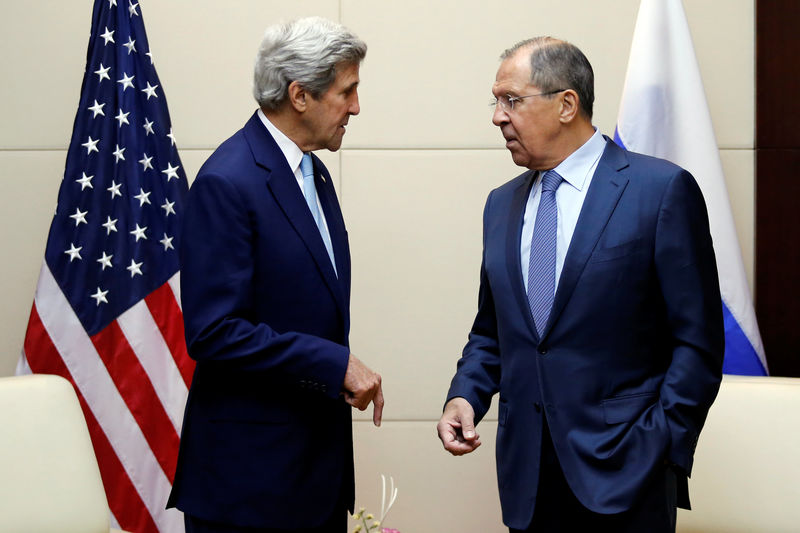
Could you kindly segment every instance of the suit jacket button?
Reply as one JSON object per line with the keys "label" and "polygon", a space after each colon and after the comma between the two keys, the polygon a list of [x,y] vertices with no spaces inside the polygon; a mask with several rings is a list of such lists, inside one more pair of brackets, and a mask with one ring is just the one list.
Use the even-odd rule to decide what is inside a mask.
{"label": "suit jacket button", "polygon": [[541,355],[546,355],[548,351],[547,350],[546,348],[542,347],[541,346],[538,350],[538,353]]}
{"label": "suit jacket button", "polygon": [[538,402],[534,402],[534,408],[537,413],[540,413],[542,409],[541,404]]}

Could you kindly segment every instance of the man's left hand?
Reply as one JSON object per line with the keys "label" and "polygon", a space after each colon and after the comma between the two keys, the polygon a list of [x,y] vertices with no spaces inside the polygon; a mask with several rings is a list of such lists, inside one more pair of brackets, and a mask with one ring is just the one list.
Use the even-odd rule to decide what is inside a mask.
{"label": "man's left hand", "polygon": [[366,410],[370,402],[374,403],[373,420],[374,425],[379,427],[381,423],[384,400],[382,392],[381,376],[370,369],[351,353],[343,384],[343,394],[346,402],[362,411]]}

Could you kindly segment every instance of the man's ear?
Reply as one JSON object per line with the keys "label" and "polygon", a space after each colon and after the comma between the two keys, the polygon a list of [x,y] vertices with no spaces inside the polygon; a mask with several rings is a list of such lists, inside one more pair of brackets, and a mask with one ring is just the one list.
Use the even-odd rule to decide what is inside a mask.
{"label": "man's ear", "polygon": [[310,98],[310,95],[298,81],[292,81],[288,88],[288,100],[290,105],[298,112],[304,112],[307,107],[307,98]]}
{"label": "man's ear", "polygon": [[559,114],[561,122],[566,123],[571,122],[580,112],[580,102],[577,93],[571,89],[566,90],[560,95],[561,105]]}

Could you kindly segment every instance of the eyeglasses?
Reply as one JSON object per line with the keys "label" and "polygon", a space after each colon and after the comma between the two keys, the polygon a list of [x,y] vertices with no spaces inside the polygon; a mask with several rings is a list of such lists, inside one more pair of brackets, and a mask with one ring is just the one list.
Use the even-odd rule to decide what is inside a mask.
{"label": "eyeglasses", "polygon": [[546,96],[559,93],[568,90],[566,89],[559,89],[542,93],[520,96],[514,96],[506,95],[494,98],[489,103],[490,107],[495,107],[499,104],[503,110],[507,112],[514,110],[515,103],[526,98],[541,96]]}

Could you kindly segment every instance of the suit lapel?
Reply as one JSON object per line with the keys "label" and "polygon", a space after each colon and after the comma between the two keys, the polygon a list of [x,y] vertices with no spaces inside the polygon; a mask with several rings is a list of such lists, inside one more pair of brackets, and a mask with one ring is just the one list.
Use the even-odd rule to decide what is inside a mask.
{"label": "suit lapel", "polygon": [[[320,201],[326,220],[336,263],[336,272],[332,272],[335,278],[338,272],[338,285],[343,294],[345,300],[349,300],[350,286],[350,256],[346,230],[342,213],[330,174],[316,155],[312,154],[315,172],[315,181]],[[331,267],[329,258],[326,265]],[[324,257],[328,258],[327,250]]]}
{"label": "suit lapel", "polygon": [[547,326],[543,338],[548,334],[569,300],[590,256],[629,181],[621,171],[628,166],[626,153],[606,137],[606,148],[599,162],[583,205],[565,259]]}
{"label": "suit lapel", "polygon": [[[244,127],[244,133],[257,164],[265,169],[267,186],[286,217],[306,246],[334,298],[342,311],[343,316],[348,316],[343,289],[335,273],[320,233],[294,175],[280,149],[255,113]],[[329,215],[330,207],[325,212],[330,227],[333,218],[343,227],[341,216]],[[330,204],[329,194],[321,194],[321,204]],[[323,165],[315,158],[315,174],[319,174],[317,169]],[[338,247],[334,243],[334,254],[341,249],[341,241]],[[346,273],[349,280],[349,265]],[[326,186],[317,189],[327,189]],[[318,186],[320,180],[317,176]]]}
{"label": "suit lapel", "polygon": [[511,203],[506,234],[506,261],[509,277],[511,281],[512,291],[515,295],[523,317],[534,336],[538,338],[538,336],[531,312],[526,289],[524,285],[521,267],[520,247],[524,212],[536,172],[530,170],[519,186],[514,192]]}

